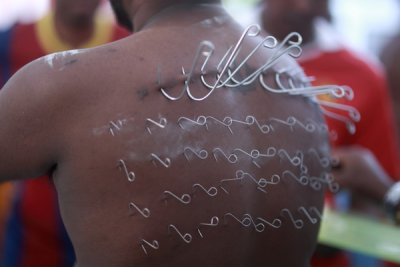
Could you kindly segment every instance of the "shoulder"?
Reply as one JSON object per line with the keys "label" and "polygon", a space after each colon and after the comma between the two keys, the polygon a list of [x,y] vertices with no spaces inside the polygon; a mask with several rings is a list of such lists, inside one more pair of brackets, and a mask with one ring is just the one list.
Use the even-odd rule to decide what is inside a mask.
{"label": "shoulder", "polygon": [[310,69],[321,67],[326,70],[337,73],[339,72],[342,73],[353,74],[357,77],[361,77],[366,80],[380,80],[384,81],[384,74],[383,67],[379,61],[371,55],[364,53],[359,52],[347,47],[343,47],[342,49],[332,52],[325,52],[319,55],[318,57],[308,61],[305,61],[301,63],[305,68]]}
{"label": "shoulder", "polygon": [[72,66],[80,62],[85,58],[84,53],[91,52],[84,50],[72,50],[69,51],[51,54],[37,59],[26,65],[13,75],[3,88],[2,92],[4,96],[6,95],[13,98],[25,106],[29,106],[34,103],[43,108],[50,105],[50,103],[58,99],[65,92],[76,84],[81,81],[85,74],[82,69],[70,68]]}
{"label": "shoulder", "polygon": [[382,64],[374,55],[363,52],[350,49],[346,49],[350,59],[354,62],[356,66],[360,67],[366,71],[368,71],[373,74],[380,77],[384,76],[384,69]]}

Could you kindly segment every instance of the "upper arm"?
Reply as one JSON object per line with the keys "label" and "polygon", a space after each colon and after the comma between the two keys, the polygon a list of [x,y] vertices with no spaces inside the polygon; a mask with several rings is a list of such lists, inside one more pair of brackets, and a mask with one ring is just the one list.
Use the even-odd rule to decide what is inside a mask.
{"label": "upper arm", "polygon": [[0,92],[0,181],[34,177],[44,174],[54,166],[55,162],[55,136],[54,132],[55,126],[54,116],[56,116],[54,112],[56,94],[51,81],[51,70],[44,64],[44,60],[38,60],[23,68],[18,72],[8,81]]}

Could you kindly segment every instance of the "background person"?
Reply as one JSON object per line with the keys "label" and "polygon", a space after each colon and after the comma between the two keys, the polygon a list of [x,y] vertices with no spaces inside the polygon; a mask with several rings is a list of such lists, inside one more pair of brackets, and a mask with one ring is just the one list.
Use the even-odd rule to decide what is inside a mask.
{"label": "background person", "polygon": [[390,90],[391,94],[391,99],[394,107],[397,129],[397,134],[398,140],[400,140],[400,74],[400,68],[398,62],[400,58],[400,34],[397,34],[390,40],[388,42],[383,48],[381,53],[380,58],[384,65],[386,72],[388,80]]}

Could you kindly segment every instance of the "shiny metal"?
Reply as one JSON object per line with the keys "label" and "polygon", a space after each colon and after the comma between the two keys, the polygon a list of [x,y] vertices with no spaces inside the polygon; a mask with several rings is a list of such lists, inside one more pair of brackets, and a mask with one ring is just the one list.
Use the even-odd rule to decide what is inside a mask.
{"label": "shiny metal", "polygon": [[219,222],[219,218],[217,216],[213,216],[211,219],[210,223],[200,223],[197,229],[199,234],[201,238],[205,238],[204,237],[201,231],[200,232],[200,227],[205,226],[214,227],[218,226]]}
{"label": "shiny metal", "polygon": [[131,202],[130,201],[129,208],[133,208],[132,207],[136,209],[144,218],[149,218],[151,213],[149,209],[148,208],[140,209],[135,203]]}
{"label": "shiny metal", "polygon": [[318,221],[318,219],[311,217],[311,216],[308,211],[307,211],[305,207],[302,206],[298,208],[299,213],[300,212],[303,212],[307,218],[312,224],[316,224]]}
{"label": "shiny metal", "polygon": [[153,158],[153,163],[156,167],[157,166],[155,161],[157,161],[162,164],[165,168],[169,168],[171,165],[171,160],[169,158],[165,158],[165,160],[163,160],[155,154],[153,153],[151,153],[151,157]]}
{"label": "shiny metal", "polygon": [[159,244],[157,240],[153,240],[152,243],[149,242],[143,239],[140,242],[140,244],[142,248],[146,255],[148,255],[147,251],[144,245],[146,244],[147,245],[156,250],[159,249]]}
{"label": "shiny metal", "polygon": [[171,224],[168,227],[168,233],[170,236],[171,232],[171,228],[175,230],[185,243],[189,244],[190,242],[191,244],[192,239],[192,235],[191,235],[188,233],[187,233],[183,235],[182,234],[177,228],[175,225]]}
{"label": "shiny metal", "polygon": [[128,169],[124,160],[121,159],[118,161],[121,166],[122,167],[129,182],[134,182],[136,177],[134,172],[132,171],[128,171]]}
{"label": "shiny metal", "polygon": [[193,192],[195,192],[197,186],[197,188],[201,188],[207,195],[211,197],[215,197],[218,193],[218,189],[215,187],[211,187],[208,189],[207,189],[200,184],[196,183],[197,184],[193,184],[192,189]]}
{"label": "shiny metal", "polygon": [[208,153],[205,149],[196,151],[193,148],[189,147],[185,147],[184,150],[184,156],[186,157],[187,161],[190,161],[193,157],[193,155],[197,156],[198,158],[203,160],[208,158]]}
{"label": "shiny metal", "polygon": [[283,217],[285,213],[288,215],[291,221],[296,229],[302,229],[304,227],[304,223],[303,220],[299,219],[295,220],[290,210],[286,208],[285,208],[281,210],[281,214]]}
{"label": "shiny metal", "polygon": [[[168,123],[166,118],[160,118],[159,122],[153,120],[149,118],[147,118],[146,121],[148,123],[150,123],[162,129],[164,129],[166,127],[167,123]],[[151,130],[149,126],[146,127],[146,128],[150,135],[151,134],[152,134]]]}
{"label": "shiny metal", "polygon": [[184,194],[180,197],[169,191],[165,191],[163,192],[165,195],[169,195],[173,197],[183,204],[187,205],[188,204],[191,202],[191,196],[188,194]]}

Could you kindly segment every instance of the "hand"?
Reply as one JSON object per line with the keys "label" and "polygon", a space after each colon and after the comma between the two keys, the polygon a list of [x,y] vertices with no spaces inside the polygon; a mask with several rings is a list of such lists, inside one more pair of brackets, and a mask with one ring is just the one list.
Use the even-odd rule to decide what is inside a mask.
{"label": "hand", "polygon": [[338,165],[333,167],[332,172],[336,180],[342,188],[348,188],[362,193],[368,197],[378,201],[382,201],[387,191],[393,183],[371,151],[367,149],[357,146],[351,146],[349,147],[337,148],[332,151],[333,157],[336,157],[339,161]]}

